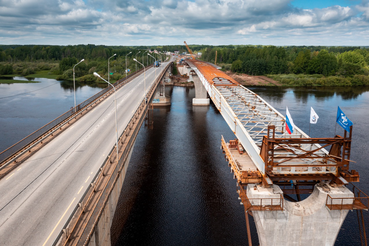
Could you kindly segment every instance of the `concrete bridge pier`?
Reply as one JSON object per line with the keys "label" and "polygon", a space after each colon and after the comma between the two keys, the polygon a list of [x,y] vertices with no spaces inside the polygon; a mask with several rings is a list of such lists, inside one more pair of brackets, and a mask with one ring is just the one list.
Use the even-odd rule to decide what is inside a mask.
{"label": "concrete bridge pier", "polygon": [[210,105],[210,100],[207,96],[207,92],[199,77],[198,77],[196,73],[192,73],[192,77],[195,87],[195,97],[192,102],[193,106],[206,106]]}
{"label": "concrete bridge pier", "polygon": [[[284,203],[283,210],[279,211],[252,211],[257,230],[260,246],[295,245],[304,246],[327,245],[334,245],[341,226],[349,210],[345,209],[330,210],[326,205],[328,196],[328,202],[333,198],[339,198],[331,203],[338,205],[342,205],[353,204],[354,194],[344,186],[340,187],[333,187],[326,183],[315,184],[313,193],[307,198],[299,202],[290,202],[286,200],[279,200]],[[247,196],[254,207],[262,204],[266,206],[271,204],[271,198],[278,199],[283,192],[276,184],[269,188],[264,188],[260,185],[250,184],[247,187]]]}
{"label": "concrete bridge pier", "polygon": [[166,97],[165,92],[165,83],[169,81],[170,83],[170,77],[169,68],[161,80],[156,91],[152,102],[152,106],[156,107],[167,106],[171,105],[171,99],[170,97]]}
{"label": "concrete bridge pier", "polygon": [[119,198],[123,185],[128,167],[134,147],[133,145],[126,161],[125,160],[124,166],[112,191],[109,196],[108,202],[105,206],[96,226],[92,235],[89,241],[88,246],[111,246],[111,227],[114,216]]}

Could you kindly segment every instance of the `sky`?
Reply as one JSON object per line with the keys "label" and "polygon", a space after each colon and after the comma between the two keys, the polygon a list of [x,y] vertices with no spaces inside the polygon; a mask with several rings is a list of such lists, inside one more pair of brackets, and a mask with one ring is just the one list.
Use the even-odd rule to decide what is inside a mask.
{"label": "sky", "polygon": [[183,40],[190,44],[219,45],[274,45],[278,46],[291,45],[355,46],[369,46],[369,0],[181,0],[177,1],[173,0],[0,0],[0,44],[78,45],[83,44],[130,46],[151,45],[183,45]]}

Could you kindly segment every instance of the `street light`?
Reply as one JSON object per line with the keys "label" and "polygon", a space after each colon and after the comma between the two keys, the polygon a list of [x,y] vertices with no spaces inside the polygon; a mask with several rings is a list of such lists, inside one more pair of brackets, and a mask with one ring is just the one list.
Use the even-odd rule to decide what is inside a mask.
{"label": "street light", "polygon": [[156,58],[148,53],[148,56],[150,56],[155,59],[154,67],[155,73],[155,80],[156,78],[156,69],[157,71],[156,66],[155,68],[157,61],[156,63]]}
{"label": "street light", "polygon": [[125,69],[126,75],[126,81],[127,79],[127,72],[128,74],[127,67],[127,56],[133,52],[129,52],[125,57],[126,65],[126,71]]}
{"label": "street light", "polygon": [[142,62],[144,65],[144,54],[148,51],[144,51],[142,54]]}
{"label": "street light", "polygon": [[133,60],[143,66],[144,70],[144,90],[145,104],[147,104],[146,93],[145,78],[146,80],[145,73],[145,68],[144,64],[140,63],[142,62],[136,61],[138,60],[134,58]]}
{"label": "street light", "polygon": [[[135,56],[136,61],[137,59],[137,55],[142,51],[139,51]],[[137,71],[137,63],[136,65],[136,73]]]}
{"label": "street light", "polygon": [[117,108],[116,97],[115,93],[116,95],[116,90],[114,86],[108,81],[107,81],[101,77],[98,73],[94,72],[93,75],[101,79],[106,82],[113,87],[114,91],[115,110],[115,122],[116,138],[116,142],[117,162],[118,163],[119,159],[118,150],[119,152],[118,145],[118,137],[117,120]]}
{"label": "street light", "polygon": [[73,70],[73,77],[74,93],[74,112],[76,112],[76,99],[75,84],[75,67],[79,64],[85,60],[83,58],[81,61],[74,65]]}
{"label": "street light", "polygon": [[117,55],[115,54],[113,55],[112,56],[108,58],[108,82],[110,82],[110,69],[109,60],[113,57]]}

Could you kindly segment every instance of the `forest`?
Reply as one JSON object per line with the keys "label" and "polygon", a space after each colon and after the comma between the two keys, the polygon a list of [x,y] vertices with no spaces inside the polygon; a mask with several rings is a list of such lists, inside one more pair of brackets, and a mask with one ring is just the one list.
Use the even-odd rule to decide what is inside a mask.
{"label": "forest", "polygon": [[[125,76],[126,64],[126,55],[127,57],[127,68],[131,72],[142,68],[133,61],[133,57],[145,65],[153,64],[154,60],[145,53],[148,49],[152,50],[156,50],[160,52],[168,50],[178,50],[185,51],[185,46],[171,46],[171,48],[164,46],[137,46],[133,47],[127,46],[108,46],[88,44],[88,45],[61,46],[43,45],[0,45],[0,75],[11,75],[15,74],[25,76],[27,76],[41,70],[49,70],[49,75],[54,75],[56,79],[63,80],[72,80],[73,76],[72,67],[82,59],[85,61],[75,67],[76,80],[84,83],[95,82],[97,78],[92,75],[95,71],[107,78],[108,72],[108,59],[115,54],[117,56],[110,58],[110,78],[114,81],[119,79]],[[165,59],[165,56],[151,53],[157,59]]]}
{"label": "forest", "polygon": [[[220,46],[200,45],[189,45],[194,53],[202,53],[201,60],[214,63],[217,55],[217,64],[221,66],[223,70],[229,70],[236,73],[243,73],[251,75],[264,75],[279,81],[284,85],[293,86],[356,86],[369,85],[369,47],[354,47],[344,46],[340,47],[310,46],[288,46],[284,47],[245,45],[224,45]],[[84,45],[57,46],[53,45],[0,45],[0,75],[8,75],[15,74],[26,76],[41,70],[47,70],[58,79],[65,80],[72,80],[72,67],[82,59],[86,60],[75,68],[77,80],[83,82],[95,82],[96,78],[91,73],[96,72],[107,77],[108,72],[107,59],[116,54],[110,61],[111,80],[116,80],[125,75],[126,63],[125,59],[127,55],[127,67],[131,72],[141,68],[133,61],[134,56],[145,65],[152,64],[154,60],[143,53],[148,50],[156,50],[160,52],[187,52],[186,46],[182,45],[154,46],[108,46],[90,44]],[[158,59],[166,59],[159,55],[152,53]]]}
{"label": "forest", "polygon": [[291,46],[287,47],[265,46],[226,46],[222,47],[210,47],[205,49],[202,54],[202,60],[214,63],[217,55],[217,64],[221,65],[224,70],[230,70],[237,73],[245,73],[251,75],[265,75],[287,85],[309,86],[313,85],[320,86],[330,86],[334,85],[341,86],[356,86],[369,85],[369,51],[368,47],[335,47],[313,46]]}

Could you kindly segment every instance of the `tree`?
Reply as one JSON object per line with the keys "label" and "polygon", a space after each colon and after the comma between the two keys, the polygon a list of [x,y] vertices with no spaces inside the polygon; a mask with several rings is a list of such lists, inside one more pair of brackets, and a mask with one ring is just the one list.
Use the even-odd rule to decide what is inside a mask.
{"label": "tree", "polygon": [[73,57],[74,58],[67,57],[65,58],[63,58],[59,63],[59,67],[60,73],[62,73],[67,70],[71,68],[73,68],[74,65],[77,64],[77,59]]}
{"label": "tree", "polygon": [[231,67],[231,71],[236,72],[242,72],[243,64],[241,60],[237,60],[233,62]]}
{"label": "tree", "polygon": [[299,52],[297,57],[296,58],[294,62],[294,73],[303,73],[307,71],[308,66],[310,59],[311,51],[306,49],[307,50],[301,51]]}
{"label": "tree", "polygon": [[365,59],[364,59],[363,55],[358,52],[354,51],[347,51],[349,52],[345,52],[340,55],[340,58],[342,58],[342,62],[348,64],[356,65],[362,67],[364,67],[365,63]]}

